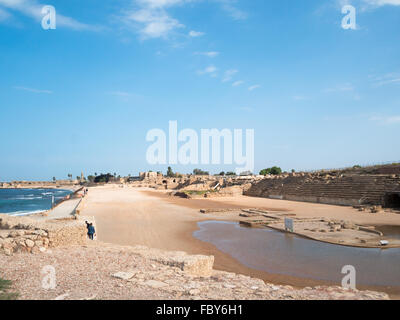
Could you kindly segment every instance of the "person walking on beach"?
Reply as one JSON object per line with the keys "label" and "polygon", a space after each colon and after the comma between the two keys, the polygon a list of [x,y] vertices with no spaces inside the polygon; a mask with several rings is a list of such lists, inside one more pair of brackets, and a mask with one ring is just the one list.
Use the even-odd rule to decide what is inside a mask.
{"label": "person walking on beach", "polygon": [[86,225],[87,225],[88,233],[87,233],[90,240],[94,240],[95,230],[95,229],[92,223],[87,223],[89,222],[85,221]]}

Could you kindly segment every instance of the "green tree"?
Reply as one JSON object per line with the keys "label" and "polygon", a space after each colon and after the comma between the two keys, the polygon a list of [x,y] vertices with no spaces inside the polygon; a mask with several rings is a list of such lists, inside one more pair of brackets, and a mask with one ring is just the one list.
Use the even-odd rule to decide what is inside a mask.
{"label": "green tree", "polygon": [[270,169],[270,173],[273,175],[278,175],[282,174],[282,169],[279,167],[275,166]]}
{"label": "green tree", "polygon": [[201,170],[202,169],[194,169],[193,172],[194,175],[209,175],[209,172]]}
{"label": "green tree", "polygon": [[176,176],[175,175],[171,167],[168,167],[167,173],[167,177],[168,177],[172,178]]}
{"label": "green tree", "polygon": [[278,175],[282,174],[282,169],[280,167],[274,166],[274,167],[266,169],[264,169],[260,171],[260,175],[265,175],[263,176],[270,175]]}

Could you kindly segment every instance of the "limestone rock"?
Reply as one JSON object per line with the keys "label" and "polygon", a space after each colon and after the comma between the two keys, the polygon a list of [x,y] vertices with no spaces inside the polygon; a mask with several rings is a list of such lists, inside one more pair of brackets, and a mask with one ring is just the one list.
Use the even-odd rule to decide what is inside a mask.
{"label": "limestone rock", "polygon": [[186,273],[194,276],[210,277],[212,274],[214,262],[214,256],[208,256],[200,255],[188,256],[190,255],[176,253],[175,255],[171,255],[154,259],[163,264],[175,267],[177,267]]}
{"label": "limestone rock", "polygon": [[112,277],[124,280],[128,280],[134,277],[135,275],[135,273],[133,272],[118,272],[114,274],[113,273]]}
{"label": "limestone rock", "polygon": [[39,247],[35,246],[31,248],[31,252],[32,254],[36,254],[40,253],[40,251]]}
{"label": "limestone rock", "polygon": [[64,300],[70,295],[67,293],[56,297],[54,300]]}
{"label": "limestone rock", "polygon": [[27,247],[31,248],[35,246],[35,244],[32,240],[28,239],[26,239],[25,242]]}
{"label": "limestone rock", "polygon": [[43,245],[43,241],[41,240],[37,240],[34,242],[36,246],[41,247]]}
{"label": "limestone rock", "polygon": [[188,292],[190,294],[188,295],[195,296],[196,296],[200,294],[200,290],[198,289],[193,289]]}
{"label": "limestone rock", "polygon": [[9,237],[13,238],[17,238],[18,237],[23,236],[25,235],[25,231],[23,230],[14,230],[16,231],[12,231],[9,233]]}
{"label": "limestone rock", "polygon": [[165,283],[160,281],[154,280],[149,280],[144,282],[144,285],[154,288],[158,289],[161,288],[168,286],[169,285]]}
{"label": "limestone rock", "polygon": [[3,251],[5,255],[10,256],[13,254],[13,250],[9,248],[4,248]]}

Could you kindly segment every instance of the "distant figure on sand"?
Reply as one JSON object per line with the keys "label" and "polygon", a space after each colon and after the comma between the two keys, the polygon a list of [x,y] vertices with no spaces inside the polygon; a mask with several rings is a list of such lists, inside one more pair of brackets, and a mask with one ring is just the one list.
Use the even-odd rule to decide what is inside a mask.
{"label": "distant figure on sand", "polygon": [[89,239],[94,240],[95,230],[95,229],[92,223],[87,223],[89,222],[85,221],[86,225],[87,225],[88,233],[87,232]]}

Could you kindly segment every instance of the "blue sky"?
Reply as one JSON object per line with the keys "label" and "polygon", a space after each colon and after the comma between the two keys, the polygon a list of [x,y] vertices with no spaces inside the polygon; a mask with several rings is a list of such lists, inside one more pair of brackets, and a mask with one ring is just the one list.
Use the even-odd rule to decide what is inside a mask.
{"label": "blue sky", "polygon": [[[114,0],[45,0],[0,0],[0,180],[66,178],[68,173],[75,175],[109,172],[125,175],[151,169],[166,171],[166,166],[151,167],[146,161],[146,133],[153,128],[168,129],[169,120],[177,120],[179,129],[255,129],[255,172],[277,164],[286,170],[330,168],[400,160],[400,0],[364,0],[350,1],[328,0]],[[341,27],[342,7],[351,3],[357,10],[357,28],[345,30]],[[57,12],[57,29],[42,30],[43,5],[53,5]],[[199,166],[212,172],[233,170],[234,166]],[[173,169],[184,173],[192,171],[195,166],[177,166]]]}

